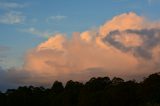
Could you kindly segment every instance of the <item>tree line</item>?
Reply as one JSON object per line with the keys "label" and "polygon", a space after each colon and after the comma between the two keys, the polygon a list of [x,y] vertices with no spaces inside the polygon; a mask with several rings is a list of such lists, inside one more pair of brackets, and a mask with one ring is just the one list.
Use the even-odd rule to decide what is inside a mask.
{"label": "tree line", "polygon": [[150,75],[142,81],[141,82],[137,82],[134,80],[125,81],[121,78],[116,77],[112,79],[108,77],[102,77],[92,78],[84,84],[80,82],[69,80],[64,87],[60,81],[55,81],[52,86],[51,88],[28,86],[19,87],[16,89],[9,89],[5,92],[4,93],[0,92],[0,106],[160,106],[160,75],[159,73],[155,73]]}

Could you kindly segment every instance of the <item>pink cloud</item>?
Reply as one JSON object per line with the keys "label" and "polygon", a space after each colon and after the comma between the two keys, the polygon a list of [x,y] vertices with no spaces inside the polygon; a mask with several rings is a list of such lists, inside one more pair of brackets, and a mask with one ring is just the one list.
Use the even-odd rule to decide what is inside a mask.
{"label": "pink cloud", "polygon": [[60,80],[65,81],[70,79],[77,80],[84,80],[90,77],[99,76],[118,76],[128,78],[131,76],[142,76],[146,74],[153,73],[160,70],[159,63],[160,55],[160,28],[158,23],[148,21],[143,17],[136,14],[132,12],[129,13],[125,13],[114,17],[109,21],[108,21],[103,25],[99,27],[98,31],[94,31],[90,30],[84,32],[78,33],[79,32],[73,33],[72,38],[67,38],[66,35],[60,33],[52,36],[46,41],[40,44],[35,48],[27,53],[24,65],[21,70],[26,71],[24,72],[29,73],[30,77],[25,81],[28,82],[47,83],[51,83],[55,80]]}

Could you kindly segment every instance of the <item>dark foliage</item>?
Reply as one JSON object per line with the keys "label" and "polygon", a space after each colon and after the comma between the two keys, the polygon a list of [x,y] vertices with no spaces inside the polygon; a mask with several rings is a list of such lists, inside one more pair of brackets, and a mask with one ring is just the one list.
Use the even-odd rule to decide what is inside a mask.
{"label": "dark foliage", "polygon": [[146,78],[141,82],[139,83],[135,81],[124,81],[123,79],[119,78],[116,77],[111,80],[109,77],[104,77],[92,78],[87,82],[85,84],[71,80],[66,83],[65,88],[62,83],[58,81],[55,81],[50,89],[46,89],[42,87],[35,87],[31,86],[27,87],[27,86],[20,87],[16,89],[9,89],[4,93],[0,92],[0,106],[160,106],[160,75],[159,73],[155,73]]}

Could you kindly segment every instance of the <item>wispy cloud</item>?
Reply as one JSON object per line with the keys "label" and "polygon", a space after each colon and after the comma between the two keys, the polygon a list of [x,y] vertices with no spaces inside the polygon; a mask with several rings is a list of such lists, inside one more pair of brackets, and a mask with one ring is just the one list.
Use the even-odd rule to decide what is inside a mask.
{"label": "wispy cloud", "polygon": [[29,33],[35,35],[42,37],[47,38],[54,33],[47,31],[42,31],[37,29],[33,27],[31,27],[27,29],[21,29],[20,31]]}
{"label": "wispy cloud", "polygon": [[149,5],[156,4],[154,3],[160,2],[159,0],[147,0]]}
{"label": "wispy cloud", "polygon": [[148,0],[148,4],[150,5],[152,1],[153,0]]}
{"label": "wispy cloud", "polygon": [[5,9],[10,9],[23,8],[27,6],[27,4],[21,4],[13,2],[0,2],[0,8]]}
{"label": "wispy cloud", "polygon": [[59,21],[63,20],[67,18],[67,16],[61,15],[57,15],[55,16],[51,16],[46,19],[47,22],[55,21]]}
{"label": "wispy cloud", "polygon": [[3,24],[20,24],[24,22],[26,17],[20,12],[14,11],[10,11],[12,12],[5,13],[5,14],[0,16],[0,23]]}

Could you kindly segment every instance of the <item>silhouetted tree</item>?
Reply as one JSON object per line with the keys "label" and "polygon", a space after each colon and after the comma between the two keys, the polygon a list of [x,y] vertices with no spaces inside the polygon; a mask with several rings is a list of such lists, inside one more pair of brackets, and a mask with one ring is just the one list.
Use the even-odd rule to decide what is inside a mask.
{"label": "silhouetted tree", "polygon": [[91,91],[96,91],[105,89],[105,88],[111,84],[111,82],[109,78],[110,77],[105,77],[103,78],[99,77],[97,78],[91,78],[88,82],[87,81],[85,85],[86,89],[89,89]]}
{"label": "silhouetted tree", "polygon": [[61,93],[64,89],[63,84],[61,82],[57,81],[56,80],[51,88],[51,90],[52,90],[56,93]]}
{"label": "silhouetted tree", "polygon": [[142,83],[142,89],[144,101],[144,102],[148,101],[146,102],[160,103],[160,73],[156,73],[151,75],[147,78],[146,77]]}
{"label": "silhouetted tree", "polygon": [[115,85],[121,84],[125,81],[121,78],[115,77],[112,79],[112,84]]}
{"label": "silhouetted tree", "polygon": [[37,87],[32,86],[26,87],[28,86],[19,87],[16,89],[9,89],[4,93],[0,92],[0,106],[160,106],[160,73],[156,73],[149,76],[139,83],[133,80],[128,81],[124,81],[122,78],[114,77],[111,81],[109,77],[104,77],[92,78],[84,84],[79,82],[70,80],[66,84],[64,88],[62,82],[56,81],[54,82],[51,88]]}

